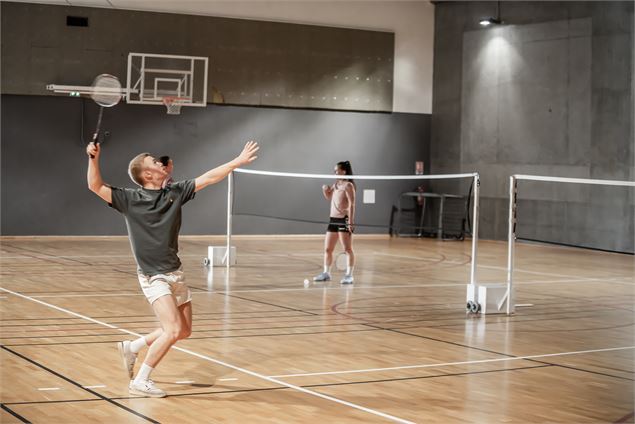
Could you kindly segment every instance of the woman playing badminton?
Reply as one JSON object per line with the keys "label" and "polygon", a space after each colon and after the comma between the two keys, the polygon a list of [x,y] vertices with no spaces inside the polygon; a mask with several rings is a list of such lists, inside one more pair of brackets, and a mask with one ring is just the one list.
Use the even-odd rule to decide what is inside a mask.
{"label": "woman playing badminton", "polygon": [[[356,185],[352,179],[338,178],[333,185],[323,185],[322,188],[325,198],[331,202],[330,211],[330,219],[325,238],[324,271],[312,279],[317,282],[328,281],[331,279],[330,269],[333,261],[333,251],[338,239],[342,245],[347,255],[347,267],[345,276],[341,279],[341,284],[351,284],[354,282],[353,273],[355,258],[352,246],[352,235],[354,228],[355,198]],[[338,162],[335,168],[335,174],[339,176],[353,175],[352,167],[349,161]]]}

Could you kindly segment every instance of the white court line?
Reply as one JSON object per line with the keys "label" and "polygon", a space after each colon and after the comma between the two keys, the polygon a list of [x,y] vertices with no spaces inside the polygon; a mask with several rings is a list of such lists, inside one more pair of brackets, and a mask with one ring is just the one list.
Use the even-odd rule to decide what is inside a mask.
{"label": "white court line", "polygon": [[219,381],[235,381],[239,379],[237,378],[224,378],[222,379],[217,380]]}
{"label": "white court line", "polygon": [[269,376],[275,378],[284,378],[326,375],[349,374],[356,373],[377,372],[393,370],[409,369],[432,368],[451,366],[479,364],[486,363],[512,361],[532,359],[559,356],[563,356],[590,353],[635,349],[635,346],[627,346],[623,347],[619,347],[600,349],[554,353],[547,354],[520,356],[468,361],[413,365],[394,367],[336,371],[280,375]]}
{"label": "white court line", "polygon": [[[235,370],[270,382],[279,385],[330,401],[334,402],[360,410],[364,412],[385,418],[392,421],[407,424],[414,424],[413,422],[400,418],[375,410],[353,403],[298,386],[239,367],[228,363],[181,347],[174,346],[171,348],[179,351],[213,363],[227,367]],[[4,288],[0,286],[0,290],[18,297],[35,302],[48,307],[86,320],[128,334],[138,337],[142,335],[89,317],[45,302]]]}
{"label": "white court line", "polygon": [[104,385],[93,385],[89,386],[81,386],[84,388],[90,389],[101,388],[105,388],[108,386]]}
{"label": "white court line", "polygon": [[125,296],[144,296],[144,293],[111,293],[107,294],[65,294],[49,295],[45,295],[31,296],[34,298],[57,298],[61,297],[65,298],[84,297],[107,297],[118,296],[116,297]]}
{"label": "white court line", "polygon": [[184,381],[176,381],[175,384],[191,384],[196,382],[192,380],[186,380]]}
{"label": "white court line", "polygon": [[[4,256],[0,255],[0,259],[70,259],[93,258],[127,258],[134,259],[132,254],[126,255],[71,255],[52,255],[44,254],[46,255],[14,256]],[[204,255],[186,254],[182,254],[178,257],[204,257]]]}
{"label": "white court line", "polygon": [[36,390],[41,391],[55,391],[62,390],[58,387],[50,387],[48,388],[39,388]]}
{"label": "white court line", "polygon": [[[574,278],[582,281],[586,280],[591,281],[596,281],[604,278],[586,277],[563,274],[549,273],[519,269],[515,267],[513,272],[520,272],[538,275],[567,278],[573,279]],[[375,252],[372,254],[383,256],[400,257],[410,259],[414,259],[426,261],[439,261],[423,257],[401,255]],[[483,265],[477,265],[478,268],[494,269],[507,271],[506,267]],[[470,265],[470,263],[444,260],[442,263],[447,264]],[[625,277],[613,277],[606,280],[620,280]]]}
{"label": "white court line", "polygon": [[[340,286],[334,287],[285,288],[273,289],[258,289],[205,291],[193,291],[191,295],[208,295],[216,293],[222,294],[243,293],[282,292],[303,291],[345,290],[354,289],[360,290],[381,289],[413,288],[462,287],[469,283],[448,283],[426,284],[398,285],[361,286],[353,287],[344,287]],[[527,285],[569,283],[602,283],[615,284],[634,285],[634,283],[601,279],[586,279],[582,280],[578,279],[571,279],[569,280],[549,280],[519,281],[514,284],[519,285]],[[66,298],[73,297],[80,298],[103,297],[138,296],[144,296],[143,293],[114,293],[110,294],[81,294],[73,295],[63,294],[30,296],[35,299],[46,298]],[[480,281],[478,284],[500,283],[502,281]]]}

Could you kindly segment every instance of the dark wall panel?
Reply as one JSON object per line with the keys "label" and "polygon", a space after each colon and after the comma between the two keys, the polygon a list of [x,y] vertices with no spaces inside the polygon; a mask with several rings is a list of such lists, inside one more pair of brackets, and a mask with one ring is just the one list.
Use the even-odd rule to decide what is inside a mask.
{"label": "dark wall panel", "polygon": [[[167,116],[163,107],[122,104],[105,112],[103,127],[110,134],[103,145],[102,172],[105,181],[116,186],[133,186],[126,173],[128,161],[139,152],[171,155],[175,161],[175,178],[180,179],[196,177],[211,168],[232,159],[241,149],[246,140],[255,139],[263,146],[254,169],[331,174],[336,161],[350,160],[357,174],[413,174],[415,160],[424,160],[428,170],[430,115],[345,112],[239,106],[209,106],[205,108],[186,108],[178,116]],[[62,97],[2,95],[1,234],[6,235],[105,235],[126,234],[123,219],[86,188],[87,161],[82,136],[87,140],[95,123],[97,108],[92,101]],[[274,215],[320,221],[328,219],[328,204],[322,197],[320,187],[325,181],[276,183],[239,176],[237,180],[236,212],[261,212],[275,204]],[[198,193],[196,199],[184,208],[183,234],[222,234],[225,230],[226,186],[224,182]],[[359,182],[358,221],[374,225],[387,225],[399,192],[413,189],[413,182],[386,184]],[[236,218],[236,232],[240,234],[305,233],[323,233],[324,225],[242,216]],[[363,188],[376,189],[376,204],[364,205],[361,200]],[[357,230],[369,233],[387,232],[386,228],[365,227]]]}
{"label": "dark wall panel", "polygon": [[[46,84],[89,85],[97,74],[110,73],[125,81],[128,52],[205,56],[210,58],[208,101],[220,103],[369,111],[392,111],[394,33],[223,18],[135,11],[2,2],[2,94],[19,94],[47,95]],[[89,27],[70,27],[65,24],[67,15],[88,17]]]}

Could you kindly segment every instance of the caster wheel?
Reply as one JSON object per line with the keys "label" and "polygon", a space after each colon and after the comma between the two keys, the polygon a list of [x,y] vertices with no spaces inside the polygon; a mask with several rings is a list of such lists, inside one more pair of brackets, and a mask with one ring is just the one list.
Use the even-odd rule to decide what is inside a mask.
{"label": "caster wheel", "polygon": [[468,301],[466,307],[466,311],[469,313],[477,313],[481,311],[481,305],[477,303],[472,301]]}
{"label": "caster wheel", "polygon": [[204,267],[205,266],[209,266],[210,265],[210,261],[209,258],[205,257],[202,262],[203,262]]}

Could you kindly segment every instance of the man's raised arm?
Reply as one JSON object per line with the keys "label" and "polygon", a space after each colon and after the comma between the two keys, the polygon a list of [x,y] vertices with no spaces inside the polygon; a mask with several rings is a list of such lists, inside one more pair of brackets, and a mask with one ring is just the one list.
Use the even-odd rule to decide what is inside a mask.
{"label": "man's raised arm", "polygon": [[235,169],[253,162],[258,157],[254,155],[259,149],[258,143],[249,140],[246,144],[240,155],[231,161],[210,170],[195,179],[195,191],[198,191],[208,186],[216,183],[222,180]]}
{"label": "man's raised arm", "polygon": [[87,176],[88,188],[108,203],[112,203],[112,189],[104,183],[102,179],[99,167],[100,147],[99,143],[90,142],[85,150],[89,158]]}

